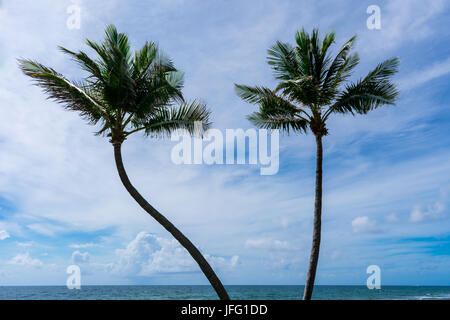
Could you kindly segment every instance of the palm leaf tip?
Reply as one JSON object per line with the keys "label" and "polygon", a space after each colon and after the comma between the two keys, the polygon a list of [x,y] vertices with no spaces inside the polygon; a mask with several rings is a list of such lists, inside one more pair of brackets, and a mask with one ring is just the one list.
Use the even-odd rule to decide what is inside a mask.
{"label": "palm leaf tip", "polygon": [[162,137],[169,136],[173,133],[179,130],[186,130],[191,134],[197,136],[201,136],[204,131],[210,128],[211,124],[210,117],[211,113],[204,103],[194,101],[189,103],[185,103],[178,107],[166,108],[162,108],[158,110],[148,119],[144,121],[137,121],[133,124],[136,126],[143,126],[146,135],[156,137]]}
{"label": "palm leaf tip", "polygon": [[306,133],[308,129],[309,122],[304,119],[286,115],[272,115],[264,113],[264,111],[258,111],[251,114],[247,116],[247,119],[256,126],[263,129],[268,129],[272,130],[276,129],[284,131],[289,134],[291,130],[294,131],[298,131]]}
{"label": "palm leaf tip", "polygon": [[262,99],[268,95],[274,94],[273,93],[270,89],[263,87],[257,87],[259,86],[252,87],[244,85],[235,84],[235,90],[236,94],[244,100],[250,103],[259,103]]}
{"label": "palm leaf tip", "polygon": [[43,71],[43,65],[42,65],[35,61],[27,59],[23,59],[21,58],[16,60],[18,60],[19,67],[25,75],[32,77],[36,76],[39,73]]}
{"label": "palm leaf tip", "polygon": [[95,124],[104,117],[105,121],[108,121],[105,109],[96,101],[90,93],[90,89],[82,83],[74,83],[69,81],[65,77],[54,70],[39,63],[28,59],[19,59],[19,68],[24,72],[24,74],[30,77],[35,81],[35,85],[41,88],[48,96],[48,98],[63,104],[66,109],[79,112],[80,115],[91,124]]}
{"label": "palm leaf tip", "polygon": [[367,76],[355,83],[348,85],[335,102],[333,106],[330,107],[329,112],[346,113],[355,113],[364,114],[382,105],[394,105],[399,94],[398,89],[392,81],[392,76],[398,72],[399,64],[399,59],[396,57],[384,61],[376,66]]}

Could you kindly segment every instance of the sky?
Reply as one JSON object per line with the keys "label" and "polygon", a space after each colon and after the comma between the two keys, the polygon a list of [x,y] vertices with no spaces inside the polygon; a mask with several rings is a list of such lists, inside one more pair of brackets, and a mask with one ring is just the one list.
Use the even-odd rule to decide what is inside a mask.
{"label": "sky", "polygon": [[[400,57],[400,70],[394,79],[401,92],[396,105],[383,107],[363,116],[333,116],[328,123],[329,134],[324,140],[324,182],[322,243],[316,285],[366,285],[368,265],[378,265],[381,270],[381,285],[450,285],[450,134],[449,123],[450,37],[448,1],[285,1],[186,0],[144,1],[2,0],[0,7],[0,277],[0,285],[66,285],[68,265],[80,265],[82,285],[127,284],[208,284],[198,267],[172,237],[137,205],[122,186],[115,167],[112,147],[107,138],[94,135],[95,127],[89,126],[75,113],[66,111],[31,83],[17,67],[17,58],[29,58],[50,66],[72,79],[80,79],[84,73],[56,48],[61,45],[73,50],[87,50],[85,38],[101,42],[106,24],[115,24],[119,31],[127,33],[134,48],[138,50],[147,40],[156,42],[185,74],[184,97],[205,101],[212,112],[213,127],[219,129],[253,128],[245,117],[257,107],[241,101],[234,91],[234,83],[275,87],[276,82],[266,60],[268,48],[278,40],[293,44],[295,32],[304,27],[308,32],[317,26],[322,34],[330,30],[336,31],[335,50],[356,33],[355,50],[362,58],[351,81],[362,77],[380,62],[391,57]],[[130,179],[141,193],[187,235],[200,249],[226,285],[304,284],[311,246],[314,193],[315,142],[312,135],[280,134],[279,172],[273,175],[262,175],[256,165],[175,165],[170,158],[173,140],[151,139],[137,134],[124,141],[123,157]],[[370,30],[366,24],[370,4],[380,7],[381,28]],[[68,28],[74,5],[80,9],[80,28]]]}

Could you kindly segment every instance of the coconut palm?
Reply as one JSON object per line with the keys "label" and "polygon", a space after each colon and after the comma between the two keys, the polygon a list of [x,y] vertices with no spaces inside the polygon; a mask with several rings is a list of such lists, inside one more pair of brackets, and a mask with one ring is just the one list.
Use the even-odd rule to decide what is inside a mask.
{"label": "coconut palm", "polygon": [[[115,161],[119,176],[125,188],[141,207],[175,237],[190,254],[197,263],[221,299],[230,299],[221,282],[205,258],[192,242],[162,214],[146,201],[130,182],[122,162],[121,145],[132,133],[141,132],[150,137],[164,137],[179,129],[184,129],[197,134],[198,128],[205,129],[210,126],[209,118],[210,113],[204,104],[195,101],[185,102],[181,90],[183,86],[183,74],[176,69],[170,59],[163,55],[154,43],[148,42],[139,50],[133,53],[126,35],[118,32],[112,24],[106,27],[105,40],[101,44],[87,40],[87,45],[95,51],[98,56],[95,60],[82,51],[74,52],[62,47],[60,49],[71,57],[88,75],[82,82],[72,82],[53,69],[31,60],[19,60],[20,67],[26,75],[32,77],[37,85],[44,89],[49,97],[64,105],[66,109],[78,112],[89,124],[99,125],[97,134],[109,137],[109,142],[113,145]],[[202,123],[196,127],[195,122]]]}
{"label": "coconut palm", "polygon": [[275,77],[280,82],[274,90],[259,86],[253,87],[242,85],[235,85],[236,92],[243,100],[259,105],[259,111],[253,113],[247,117],[252,123],[259,127],[269,129],[279,129],[289,133],[290,131],[304,133],[311,131],[314,135],[317,149],[313,237],[309,265],[303,299],[307,300],[311,299],[319,256],[321,233],[322,195],[322,165],[323,153],[322,138],[328,134],[327,121],[333,114],[365,114],[381,105],[394,105],[398,92],[390,78],[397,72],[399,62],[397,58],[387,60],[379,64],[363,78],[355,82],[348,82],[354,68],[359,64],[359,56],[355,53],[351,53],[356,37],[349,39],[333,58],[328,52],[335,39],[335,32],[328,32],[321,41],[318,30],[314,29],[312,33],[308,34],[303,30],[297,32],[295,37],[296,45],[292,46],[286,43],[278,42],[268,50],[268,64],[272,67]]}

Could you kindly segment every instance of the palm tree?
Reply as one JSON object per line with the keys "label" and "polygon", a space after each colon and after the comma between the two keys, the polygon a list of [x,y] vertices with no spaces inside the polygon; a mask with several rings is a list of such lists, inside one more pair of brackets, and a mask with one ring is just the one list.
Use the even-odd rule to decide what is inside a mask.
{"label": "palm tree", "polygon": [[319,255],[321,235],[322,194],[322,167],[323,153],[322,138],[329,133],[326,124],[329,117],[334,114],[365,114],[381,105],[393,105],[398,95],[398,91],[390,79],[397,72],[399,62],[397,58],[387,60],[379,64],[363,78],[355,82],[347,82],[353,70],[359,62],[359,58],[356,53],[350,54],[356,38],[353,37],[346,42],[333,58],[327,53],[335,38],[334,32],[328,32],[321,41],[318,30],[314,29],[311,35],[303,31],[295,33],[296,46],[278,42],[268,50],[268,64],[272,67],[275,77],[280,82],[274,90],[259,86],[253,87],[242,85],[235,85],[236,92],[243,100],[259,105],[259,111],[253,113],[247,117],[252,123],[259,127],[269,129],[280,129],[288,133],[291,131],[305,133],[309,130],[314,134],[317,148],[313,238],[309,265],[303,299],[310,300],[312,295]]}
{"label": "palm tree", "polygon": [[129,193],[143,209],[173,235],[195,260],[221,299],[228,300],[229,297],[221,282],[205,258],[192,242],[162,214],[146,201],[130,182],[122,161],[121,146],[128,136],[137,132],[142,132],[151,137],[163,137],[178,129],[184,129],[192,133],[200,133],[194,122],[200,122],[202,130],[210,126],[209,118],[210,112],[203,103],[194,102],[185,102],[181,90],[183,86],[183,74],[176,69],[170,59],[163,55],[154,43],[148,42],[139,50],[132,53],[127,35],[118,32],[112,24],[106,28],[104,41],[100,44],[87,40],[87,45],[99,55],[95,61],[82,51],[74,52],[62,47],[59,48],[71,57],[88,75],[82,82],[71,82],[58,72],[35,61],[20,59],[19,64],[23,72],[35,80],[36,85],[42,87],[49,97],[64,105],[66,109],[78,112],[89,124],[101,126],[97,134],[110,137],[110,141],[113,146],[116,166],[122,183]]}

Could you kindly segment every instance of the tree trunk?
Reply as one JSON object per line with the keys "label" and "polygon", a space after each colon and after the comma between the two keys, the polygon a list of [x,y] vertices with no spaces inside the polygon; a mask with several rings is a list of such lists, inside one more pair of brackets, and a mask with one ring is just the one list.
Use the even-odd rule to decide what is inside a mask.
{"label": "tree trunk", "polygon": [[131,183],[128,177],[123,164],[121,152],[121,144],[119,143],[114,144],[114,153],[116,165],[121,181],[129,193],[146,212],[150,215],[168,231],[190,254],[197,263],[202,271],[205,275],[221,300],[228,300],[230,299],[226,291],[221,282],[207,261],[201,253],[190,240],[167,219],[145,200],[141,195],[134,187]]}
{"label": "tree trunk", "polygon": [[321,222],[322,200],[322,167],[323,155],[322,138],[320,135],[316,135],[317,154],[316,165],[316,177],[315,194],[314,217],[313,237],[312,242],[312,246],[308,271],[306,281],[303,299],[306,300],[311,300],[314,284],[315,278],[319,255],[321,236]]}

